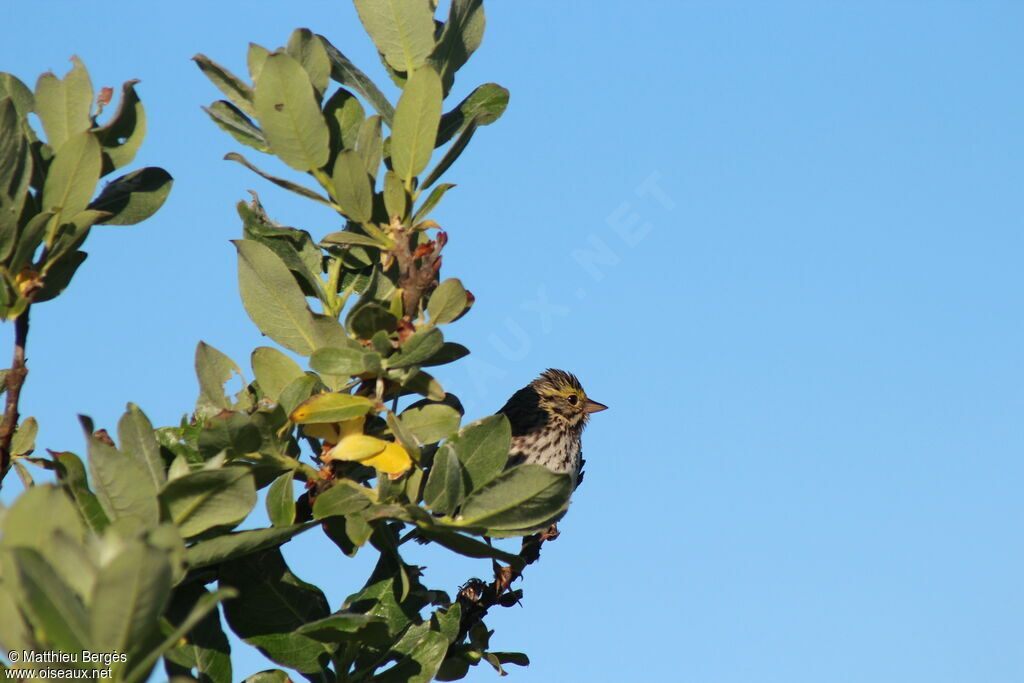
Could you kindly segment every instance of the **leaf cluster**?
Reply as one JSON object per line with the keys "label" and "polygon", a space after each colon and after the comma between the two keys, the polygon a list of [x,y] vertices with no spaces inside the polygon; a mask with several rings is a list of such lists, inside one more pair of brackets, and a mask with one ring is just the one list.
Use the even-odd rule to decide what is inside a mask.
{"label": "leaf cluster", "polygon": [[[103,124],[98,119],[113,95],[110,88],[103,88],[97,98],[85,66],[76,58],[72,58],[73,66],[63,79],[49,72],[38,78],[34,91],[10,73],[0,73],[0,317],[14,321],[31,303],[51,300],[65,288],[87,255],[80,248],[94,225],[128,225],[143,221],[158,210],[169,193],[173,181],[165,170],[150,166],[115,178],[96,195],[99,180],[132,162],[145,136],[146,120],[144,109],[134,87],[137,81],[128,81],[122,86],[119,107]],[[29,123],[29,114],[37,114],[44,134],[41,138]]]}
{"label": "leaf cluster", "polygon": [[[161,656],[168,675],[218,683],[234,680],[223,623],[280,666],[314,680],[426,681],[459,679],[476,663],[526,665],[523,654],[492,651],[482,611],[423,583],[422,569],[404,560],[401,546],[415,536],[461,555],[501,562],[517,576],[528,560],[495,547],[490,538],[531,535],[565,514],[571,490],[570,478],[530,464],[507,468],[511,429],[501,414],[464,424],[461,404],[427,369],[462,359],[470,350],[448,338],[449,325],[468,313],[475,299],[458,279],[439,276],[447,234],[429,215],[452,185],[437,182],[464,150],[477,129],[496,121],[507,105],[508,91],[489,82],[444,111],[456,74],[480,43],[485,22],[481,0],[452,0],[446,21],[435,20],[432,0],[354,0],[360,17],[401,97],[393,105],[373,82],[324,37],[299,28],[279,50],[249,46],[249,83],[202,54],[193,59],[225,97],[204,108],[213,121],[239,143],[282,160],[302,181],[270,176],[237,152],[227,155],[272,183],[331,209],[338,224],[317,234],[273,221],[256,195],[237,205],[243,233],[235,242],[241,303],[260,332],[282,348],[260,346],[250,355],[251,382],[231,358],[201,341],[194,357],[200,392],[194,410],[177,425],[155,428],[137,406],[129,405],[113,438],[83,417],[89,465],[67,451],[30,461],[56,471],[57,484],[33,487],[15,503],[0,526],[0,642],[17,649],[86,649],[127,652],[114,679],[143,681]],[[120,122],[113,137],[79,113],[44,125],[50,145],[31,139],[23,118],[15,118],[24,151],[14,158],[0,145],[0,171],[24,161],[27,192],[14,214],[45,215],[40,268],[58,251],[66,258],[67,217],[122,223],[157,207],[170,183],[152,186],[126,175],[90,201],[99,174],[131,159],[126,148],[145,121],[129,82],[123,93],[136,128]],[[347,556],[370,551],[380,556],[364,585],[333,611],[321,590],[296,576],[280,548],[291,538],[316,526]],[[235,530],[252,512],[263,488],[270,527]],[[67,102],[90,100],[75,69],[59,84]],[[34,449],[34,422],[26,421],[15,441],[25,458]],[[252,675],[251,681],[288,681],[283,670]],[[76,200],[48,204],[50,184]],[[16,112],[14,97],[0,98],[0,126],[8,108]],[[44,524],[32,522],[44,508],[54,511]],[[243,388],[232,394],[225,385],[239,377]],[[522,591],[512,591],[501,602],[514,605]]]}

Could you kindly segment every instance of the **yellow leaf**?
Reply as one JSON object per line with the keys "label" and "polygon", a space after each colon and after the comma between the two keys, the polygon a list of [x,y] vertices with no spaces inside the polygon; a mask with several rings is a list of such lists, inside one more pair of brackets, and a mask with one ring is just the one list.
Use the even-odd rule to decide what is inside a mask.
{"label": "yellow leaf", "polygon": [[352,435],[362,434],[365,420],[365,415],[361,415],[357,417],[343,421],[337,425],[342,438]]}
{"label": "yellow leaf", "polygon": [[363,461],[385,450],[387,443],[380,439],[363,434],[345,436],[328,454],[325,460]]}
{"label": "yellow leaf", "polygon": [[325,440],[330,443],[335,444],[341,440],[338,423],[312,423],[303,426],[303,431],[306,435],[311,437]]}
{"label": "yellow leaf", "polygon": [[395,442],[386,442],[386,445],[382,452],[362,461],[366,465],[371,466],[382,472],[392,475],[397,475],[407,470],[412,464],[412,460],[407,451],[399,444]]}

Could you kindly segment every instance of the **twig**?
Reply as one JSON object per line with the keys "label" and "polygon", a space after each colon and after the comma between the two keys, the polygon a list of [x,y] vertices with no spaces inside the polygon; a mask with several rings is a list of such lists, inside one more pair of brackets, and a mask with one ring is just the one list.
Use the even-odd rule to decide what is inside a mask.
{"label": "twig", "polygon": [[12,456],[10,449],[14,433],[17,427],[19,417],[19,402],[21,390],[28,372],[25,361],[25,349],[29,327],[29,315],[30,305],[15,320],[15,331],[14,350],[12,364],[6,378],[6,386],[7,392],[3,419],[0,423],[0,487],[11,466]]}
{"label": "twig", "polygon": [[488,584],[477,578],[471,579],[461,587],[456,600],[461,606],[460,630],[455,642],[460,642],[469,632],[472,626],[484,618],[490,608],[496,605],[507,607],[517,604],[522,596],[522,590],[509,590],[512,582],[521,577],[526,566],[539,560],[541,546],[545,541],[556,539],[559,534],[556,524],[552,524],[550,528],[540,534],[535,534],[524,538],[519,555],[524,562],[522,570],[494,563],[495,576],[494,581]]}
{"label": "twig", "polygon": [[390,227],[394,244],[391,253],[397,262],[399,269],[398,286],[402,289],[404,317],[410,322],[417,317],[423,296],[436,285],[441,264],[441,250],[445,244],[443,239],[434,240],[422,245],[414,250],[410,248],[411,234],[396,218]]}

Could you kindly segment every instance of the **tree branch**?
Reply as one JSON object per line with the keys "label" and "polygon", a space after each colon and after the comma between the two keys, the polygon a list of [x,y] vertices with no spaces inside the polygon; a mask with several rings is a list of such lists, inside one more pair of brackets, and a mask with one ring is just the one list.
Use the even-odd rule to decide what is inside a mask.
{"label": "tree branch", "polygon": [[[511,583],[522,576],[523,570],[517,570],[510,566],[501,565],[495,562],[494,567],[495,572],[494,581],[489,584],[477,578],[471,579],[461,587],[456,599],[461,608],[460,630],[455,642],[460,642],[469,632],[473,625],[481,621],[495,604],[507,607],[517,604],[522,596],[522,590],[509,591]],[[556,539],[559,534],[556,523],[542,533],[524,537],[519,555],[524,561],[523,568],[539,559],[541,546],[545,541]]]}
{"label": "tree branch", "polygon": [[6,378],[6,396],[5,409],[0,427],[0,487],[11,466],[12,456],[10,449],[14,433],[17,427],[19,417],[19,403],[21,390],[28,372],[25,361],[25,349],[29,327],[29,317],[30,305],[15,320],[15,334],[13,358],[11,367]]}

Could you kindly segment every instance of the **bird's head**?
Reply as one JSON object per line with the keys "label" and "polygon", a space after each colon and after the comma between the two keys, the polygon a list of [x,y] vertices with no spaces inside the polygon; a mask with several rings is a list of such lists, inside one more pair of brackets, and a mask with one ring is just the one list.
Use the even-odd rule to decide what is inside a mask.
{"label": "bird's head", "polygon": [[555,369],[548,369],[538,378],[531,383],[531,387],[537,392],[540,405],[546,412],[560,417],[572,425],[585,424],[589,414],[607,409],[607,406],[588,398],[578,379],[570,373]]}

